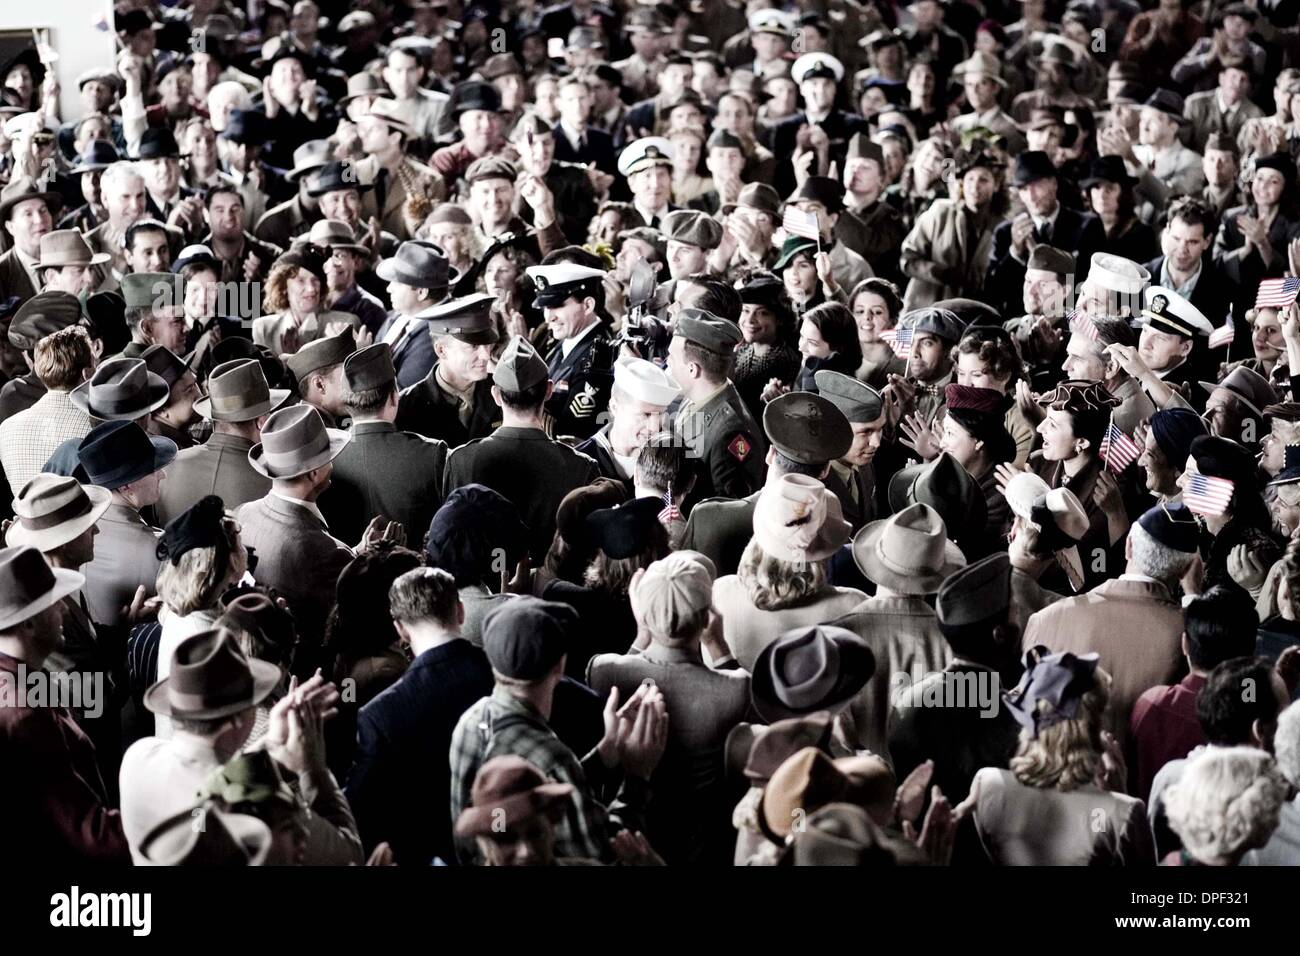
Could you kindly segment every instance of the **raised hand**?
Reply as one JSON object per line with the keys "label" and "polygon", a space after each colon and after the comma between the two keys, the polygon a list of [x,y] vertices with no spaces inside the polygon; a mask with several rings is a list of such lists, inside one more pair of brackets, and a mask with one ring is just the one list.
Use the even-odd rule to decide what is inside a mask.
{"label": "raised hand", "polygon": [[940,454],[940,436],[932,424],[928,424],[922,420],[918,414],[914,413],[905,417],[899,424],[904,437],[900,438],[900,442],[914,451],[925,461],[931,461]]}

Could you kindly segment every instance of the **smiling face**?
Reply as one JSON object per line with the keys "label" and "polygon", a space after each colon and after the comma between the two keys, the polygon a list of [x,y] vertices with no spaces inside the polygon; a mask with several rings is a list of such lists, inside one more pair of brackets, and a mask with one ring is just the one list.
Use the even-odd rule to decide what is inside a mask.
{"label": "smiling face", "polygon": [[639,449],[661,430],[665,407],[640,400],[619,390],[610,397],[609,408],[612,424],[610,438],[617,449]]}
{"label": "smiling face", "polygon": [[777,331],[777,319],[771,310],[762,305],[754,303],[745,303],[742,308],[739,324],[745,344],[769,344],[775,342]]}
{"label": "smiling face", "polygon": [[855,467],[864,467],[871,463],[882,445],[885,427],[887,423],[887,415],[883,413],[875,421],[867,423],[855,422],[851,423],[853,441],[849,450],[841,460],[846,464]]}
{"label": "smiling face", "polygon": [[1281,355],[1285,347],[1278,311],[1269,307],[1257,311],[1252,323],[1252,347],[1256,358],[1261,361],[1274,361]]}
{"label": "smiling face", "polygon": [[359,224],[361,209],[361,200],[359,191],[354,189],[339,189],[323,194],[319,199],[320,210],[324,218],[342,221],[355,228]]}
{"label": "smiling face", "polygon": [[444,365],[453,378],[464,381],[478,382],[487,378],[492,347],[488,344],[472,345],[461,341],[451,336],[444,335],[435,337],[435,348],[440,364]]}
{"label": "smiling face", "polygon": [[297,315],[306,315],[315,313],[320,306],[320,283],[316,276],[304,269],[298,268],[288,281],[286,287],[290,310]]}
{"label": "smiling face", "polygon": [[1261,468],[1272,477],[1278,474],[1284,467],[1286,446],[1292,444],[1300,444],[1300,422],[1290,422],[1276,417],[1272,419],[1269,433],[1265,435],[1261,442]]}
{"label": "smiling face", "polygon": [[976,167],[967,171],[962,178],[962,194],[965,205],[973,211],[981,209],[988,205],[992,199],[996,189],[996,181],[992,172],[984,167]]}
{"label": "smiling face", "polygon": [[592,311],[594,307],[594,300],[590,298],[582,298],[570,297],[562,304],[555,306],[545,306],[543,310],[544,318],[555,341],[561,341],[577,335],[586,329],[594,319]]}
{"label": "smiling face", "polygon": [[1137,461],[1138,466],[1144,474],[1146,488],[1154,494],[1172,494],[1177,487],[1178,471],[1166,456],[1156,440],[1153,429],[1146,432],[1144,447]]}
{"label": "smiling face", "polygon": [[671,197],[672,179],[670,167],[663,165],[656,165],[649,168],[638,170],[627,177],[629,187],[638,205],[645,209],[656,210],[666,205]]}
{"label": "smiling face", "polygon": [[53,230],[53,218],[45,199],[35,198],[22,201],[11,207],[5,227],[14,239],[15,245],[28,255],[38,256],[41,237]]}
{"label": "smiling face", "polygon": [[983,452],[983,442],[973,438],[969,432],[950,415],[944,417],[940,445],[940,449],[949,454],[968,471],[973,473],[978,470]]}
{"label": "smiling face", "polygon": [[863,292],[854,298],[852,309],[860,343],[867,345],[879,344],[881,333],[893,327],[893,322],[885,299],[873,292]]}
{"label": "smiling face", "polygon": [[1274,207],[1280,202],[1286,183],[1286,179],[1282,172],[1269,168],[1257,169],[1251,182],[1251,190],[1255,203],[1261,207]]}
{"label": "smiling face", "polygon": [[959,352],[956,361],[956,378],[957,384],[970,387],[990,389],[1005,394],[1008,386],[1009,377],[996,378],[987,363],[982,360],[979,355],[973,352]]}
{"label": "smiling face", "polygon": [[1045,417],[1036,429],[1043,439],[1042,450],[1044,459],[1050,461],[1063,461],[1073,459],[1086,447],[1087,442],[1074,436],[1072,415],[1065,410],[1048,409]]}
{"label": "smiling face", "polygon": [[800,353],[807,359],[813,358],[824,359],[830,357],[832,351],[817,325],[805,318],[800,327],[798,346]]}
{"label": "smiling face", "polygon": [[702,247],[672,239],[667,241],[667,257],[671,279],[679,279],[705,271],[707,263],[707,253]]}

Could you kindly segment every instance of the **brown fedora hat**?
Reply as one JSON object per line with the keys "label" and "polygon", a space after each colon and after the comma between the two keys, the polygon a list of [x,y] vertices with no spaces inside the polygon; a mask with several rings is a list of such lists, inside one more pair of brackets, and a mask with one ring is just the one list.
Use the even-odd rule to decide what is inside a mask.
{"label": "brown fedora hat", "polygon": [[338,220],[322,219],[314,223],[308,233],[296,239],[295,242],[311,244],[332,251],[337,249],[367,255],[371,250],[358,242],[352,229],[347,223]]}
{"label": "brown fedora hat", "polygon": [[181,642],[174,652],[169,675],[153,684],[144,695],[145,706],[154,714],[185,719],[217,719],[238,713],[255,706],[267,697],[280,682],[283,673],[275,665],[245,656],[234,633],[224,627],[199,633]]}
{"label": "brown fedora hat", "polygon": [[30,546],[47,553],[75,539],[96,523],[111,503],[111,492],[101,487],[81,484],[74,478],[42,472],[26,483],[12,503],[16,517],[5,536],[6,545],[14,546]]}
{"label": "brown fedora hat", "polygon": [[81,588],[85,582],[85,576],[78,572],[51,567],[39,550],[28,545],[0,549],[0,631],[4,631],[29,619]]}
{"label": "brown fedora hat", "polygon": [[104,264],[112,257],[103,253],[94,253],[79,231],[69,229],[52,231],[41,237],[39,259],[36,269],[76,266],[88,267]]}
{"label": "brown fedora hat", "polygon": [[208,379],[208,394],[194,403],[194,411],[205,419],[212,421],[240,422],[249,421],[269,413],[283,404],[290,394],[289,389],[269,389],[263,367],[256,359],[246,358],[224,362],[213,368]]}
{"label": "brown fedora hat", "polygon": [[94,418],[105,421],[134,420],[165,405],[170,398],[170,388],[163,377],[150,371],[142,359],[120,358],[106,361],[97,368],[92,378],[73,390],[69,397],[72,404]]}
{"label": "brown fedora hat", "polygon": [[317,409],[310,404],[297,404],[274,412],[267,421],[262,431],[262,441],[254,445],[248,453],[249,464],[259,473],[271,479],[296,477],[324,466],[338,456],[351,438],[348,432],[327,428]]}
{"label": "brown fedora hat", "polygon": [[569,784],[550,781],[535,765],[516,755],[502,755],[489,760],[481,766],[475,778],[471,793],[471,805],[465,808],[457,819],[455,829],[458,836],[465,838],[499,832],[501,825],[509,830],[542,814],[556,821],[569,803],[574,787]]}
{"label": "brown fedora hat", "polygon": [[32,199],[44,200],[53,215],[59,211],[63,204],[62,196],[56,192],[43,191],[33,178],[23,176],[13,180],[0,191],[0,222],[7,221],[14,205]]}
{"label": "brown fedora hat", "polygon": [[223,812],[212,805],[186,809],[164,820],[146,835],[140,845],[140,854],[150,865],[207,867],[224,866],[262,866],[267,858],[273,845],[272,834],[266,823],[252,815]]}

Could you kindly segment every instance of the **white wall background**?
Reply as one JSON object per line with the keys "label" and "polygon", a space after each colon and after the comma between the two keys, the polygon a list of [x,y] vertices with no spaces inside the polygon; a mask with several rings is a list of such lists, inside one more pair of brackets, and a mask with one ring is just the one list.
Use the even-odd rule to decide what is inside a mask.
{"label": "white wall background", "polygon": [[80,113],[75,79],[84,71],[96,67],[113,68],[115,53],[115,36],[112,29],[113,17],[112,0],[0,0],[0,32],[41,28],[50,30],[49,43],[60,55],[55,67],[61,86],[60,104],[63,120],[75,117]]}

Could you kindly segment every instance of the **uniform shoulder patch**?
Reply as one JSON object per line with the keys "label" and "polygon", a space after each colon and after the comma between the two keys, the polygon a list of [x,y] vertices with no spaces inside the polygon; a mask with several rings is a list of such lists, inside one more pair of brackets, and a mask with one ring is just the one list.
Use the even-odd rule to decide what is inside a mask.
{"label": "uniform shoulder patch", "polygon": [[569,411],[576,418],[587,418],[595,413],[597,406],[596,400],[597,396],[597,390],[592,382],[586,382],[583,390],[575,394],[569,405]]}
{"label": "uniform shoulder patch", "polygon": [[749,437],[741,432],[732,437],[726,446],[728,453],[738,460],[742,462],[746,460],[753,450],[753,444]]}

